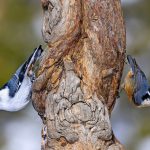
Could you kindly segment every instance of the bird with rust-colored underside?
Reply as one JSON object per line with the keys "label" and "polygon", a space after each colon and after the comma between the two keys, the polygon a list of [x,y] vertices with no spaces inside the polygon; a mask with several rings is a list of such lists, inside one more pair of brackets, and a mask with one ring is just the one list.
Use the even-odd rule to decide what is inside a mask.
{"label": "bird with rust-colored underside", "polygon": [[132,56],[128,55],[127,58],[129,64],[131,68],[131,69],[127,74],[124,81],[123,87],[130,101],[134,101],[132,102],[138,107],[146,107],[150,106],[150,87],[147,79],[145,74],[141,69],[134,58]]}

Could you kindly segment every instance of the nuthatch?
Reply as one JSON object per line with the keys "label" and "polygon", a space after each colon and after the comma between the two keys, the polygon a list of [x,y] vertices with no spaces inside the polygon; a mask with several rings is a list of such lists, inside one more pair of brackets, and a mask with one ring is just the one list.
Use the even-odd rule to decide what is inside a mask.
{"label": "nuthatch", "polygon": [[0,110],[11,111],[17,111],[23,108],[29,103],[31,94],[32,84],[35,77],[35,75],[32,69],[34,69],[31,67],[33,67],[41,55],[41,54],[43,51],[42,47],[40,45],[39,47],[35,49],[31,56],[18,68],[16,72],[8,82],[1,88],[0,89]]}
{"label": "nuthatch", "polygon": [[150,87],[148,83],[146,76],[137,63],[136,60],[129,55],[128,54],[127,59],[129,64],[131,68],[131,69],[128,73],[125,78],[124,85],[124,87],[123,87],[126,92],[127,96],[128,96],[129,100],[133,101],[136,106],[139,107],[145,107],[150,106]]}

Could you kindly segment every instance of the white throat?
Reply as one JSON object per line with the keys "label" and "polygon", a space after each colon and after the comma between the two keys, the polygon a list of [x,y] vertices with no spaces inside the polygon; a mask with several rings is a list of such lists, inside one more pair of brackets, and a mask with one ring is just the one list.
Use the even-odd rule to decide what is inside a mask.
{"label": "white throat", "polygon": [[8,101],[9,99],[9,90],[7,86],[5,89],[0,90],[0,103],[4,101]]}
{"label": "white throat", "polygon": [[139,107],[149,107],[150,105],[150,99],[148,98],[144,100]]}

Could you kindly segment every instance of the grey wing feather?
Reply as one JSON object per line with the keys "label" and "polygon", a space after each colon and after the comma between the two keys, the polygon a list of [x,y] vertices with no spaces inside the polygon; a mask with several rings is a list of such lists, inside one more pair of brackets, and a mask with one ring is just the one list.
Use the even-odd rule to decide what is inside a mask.
{"label": "grey wing feather", "polygon": [[146,76],[137,63],[136,60],[129,55],[127,57],[129,63],[131,67],[133,72],[136,85],[135,84],[136,88],[135,88],[137,92],[141,87],[145,88],[143,87],[147,88],[148,86],[148,81],[146,77]]}
{"label": "grey wing feather", "polygon": [[10,89],[9,96],[14,97],[14,96],[19,89],[19,88],[21,84],[19,80],[17,75],[13,75],[13,78],[12,76],[11,80],[8,81],[7,85],[9,88]]}

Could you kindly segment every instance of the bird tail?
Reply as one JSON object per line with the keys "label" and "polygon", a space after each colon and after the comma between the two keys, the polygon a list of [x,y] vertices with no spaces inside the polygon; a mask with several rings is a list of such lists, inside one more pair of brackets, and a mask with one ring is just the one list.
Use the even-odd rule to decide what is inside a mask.
{"label": "bird tail", "polygon": [[139,66],[138,66],[135,59],[134,58],[133,59],[131,55],[127,55],[127,57],[128,63],[129,63],[134,74],[135,74],[137,67],[137,65],[139,69]]}
{"label": "bird tail", "polygon": [[24,64],[26,72],[25,70],[25,74],[29,74],[28,73],[32,68],[40,57],[43,51],[41,44],[39,47],[34,50],[34,51],[28,59]]}
{"label": "bird tail", "polygon": [[140,88],[141,84],[142,85],[148,86],[148,82],[146,76],[137,63],[134,57],[133,59],[131,55],[127,55],[127,59],[131,67],[132,71],[134,75],[135,81],[136,79],[137,85],[138,87],[136,88]]}
{"label": "bird tail", "polygon": [[32,65],[33,67],[36,62],[40,57],[43,51],[41,44],[37,49],[36,47],[34,51],[27,60],[17,69],[16,73],[19,78],[20,82],[23,80],[25,75],[27,75],[30,70],[31,68],[32,70]]}
{"label": "bird tail", "polygon": [[129,63],[134,74],[138,71],[137,70],[141,72],[143,72],[140,67],[137,63],[135,59],[135,57],[134,59],[131,55],[127,55],[127,59]]}

